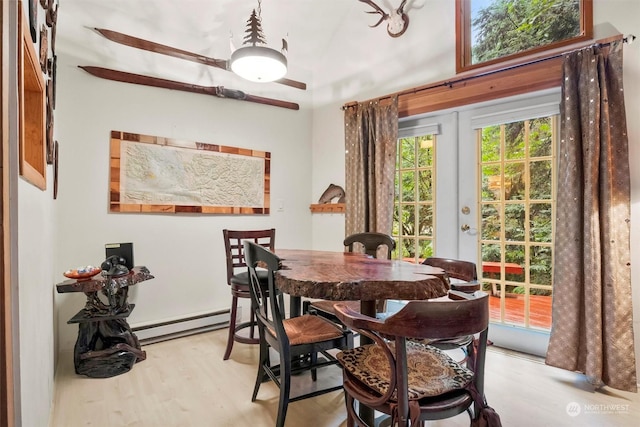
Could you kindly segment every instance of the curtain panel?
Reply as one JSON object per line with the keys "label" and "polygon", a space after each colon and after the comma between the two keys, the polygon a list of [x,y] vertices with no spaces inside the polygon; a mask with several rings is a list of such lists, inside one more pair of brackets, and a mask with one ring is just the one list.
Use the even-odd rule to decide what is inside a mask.
{"label": "curtain panel", "polygon": [[607,385],[620,390],[637,391],[634,345],[630,267],[630,180],[622,72],[622,41],[603,47],[592,47],[567,54],[564,60],[561,111],[561,137],[559,153],[556,229],[555,233],[552,318],[553,322],[546,364],[583,373],[594,386]]}
{"label": "curtain panel", "polygon": [[398,117],[397,96],[393,96],[391,100],[366,102],[345,108],[345,187],[346,198],[345,236],[361,232],[376,232],[391,234],[393,217],[394,183],[398,133]]}

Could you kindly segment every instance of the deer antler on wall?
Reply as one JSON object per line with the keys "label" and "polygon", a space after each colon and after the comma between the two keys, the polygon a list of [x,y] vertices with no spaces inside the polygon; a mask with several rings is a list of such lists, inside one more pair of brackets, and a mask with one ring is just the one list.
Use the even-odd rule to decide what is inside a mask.
{"label": "deer antler on wall", "polygon": [[393,9],[387,14],[382,8],[377,5],[371,0],[358,0],[369,5],[375,10],[366,12],[373,14],[377,13],[381,15],[381,17],[377,23],[370,27],[376,27],[383,22],[387,21],[387,32],[392,37],[400,37],[406,30],[410,20],[403,10],[404,7],[407,0],[403,0],[397,9]]}

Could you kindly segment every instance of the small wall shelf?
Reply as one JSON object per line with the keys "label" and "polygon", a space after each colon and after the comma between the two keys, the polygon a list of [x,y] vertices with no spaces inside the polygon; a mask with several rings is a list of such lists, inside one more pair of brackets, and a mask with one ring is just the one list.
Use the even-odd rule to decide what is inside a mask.
{"label": "small wall shelf", "polygon": [[325,204],[311,204],[310,209],[312,213],[345,213],[345,203],[327,203]]}

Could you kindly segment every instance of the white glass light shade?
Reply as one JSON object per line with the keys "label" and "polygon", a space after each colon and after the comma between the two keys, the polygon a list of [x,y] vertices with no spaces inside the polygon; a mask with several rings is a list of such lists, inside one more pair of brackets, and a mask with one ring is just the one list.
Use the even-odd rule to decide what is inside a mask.
{"label": "white glass light shade", "polygon": [[283,77],[287,71],[287,61],[285,56],[281,53],[273,49],[263,46],[244,46],[234,51],[231,56],[231,68],[234,73],[248,80],[256,82],[269,82],[277,80]]}

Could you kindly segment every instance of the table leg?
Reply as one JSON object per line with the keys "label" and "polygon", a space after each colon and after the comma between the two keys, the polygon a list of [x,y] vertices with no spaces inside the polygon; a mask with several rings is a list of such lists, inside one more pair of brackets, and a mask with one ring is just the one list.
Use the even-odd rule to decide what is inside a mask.
{"label": "table leg", "polygon": [[301,315],[301,297],[297,296],[290,296],[290,317],[297,317]]}

